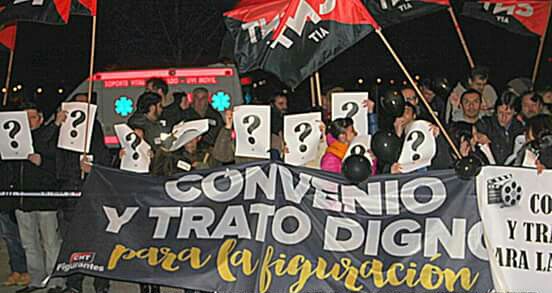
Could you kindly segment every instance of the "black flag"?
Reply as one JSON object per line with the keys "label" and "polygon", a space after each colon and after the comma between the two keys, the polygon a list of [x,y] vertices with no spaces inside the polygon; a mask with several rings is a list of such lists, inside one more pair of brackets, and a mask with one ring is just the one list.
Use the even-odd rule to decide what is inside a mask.
{"label": "black flag", "polygon": [[0,6],[5,6],[4,10],[0,12],[0,25],[20,21],[35,22],[49,24],[66,24],[68,20],[71,6],[71,0],[6,0],[0,2]]}
{"label": "black flag", "polygon": [[433,13],[434,13],[447,8],[450,6],[449,0],[363,0],[363,2],[380,26],[384,28],[393,25],[404,22]]}
{"label": "black flag", "polygon": [[260,69],[274,73],[282,81],[294,88],[310,75],[345,50],[373,31],[377,24],[363,5],[360,0],[336,1],[312,0],[292,0],[288,1],[278,0],[242,0],[236,8],[224,14],[227,27],[235,41],[234,55],[241,73]]}

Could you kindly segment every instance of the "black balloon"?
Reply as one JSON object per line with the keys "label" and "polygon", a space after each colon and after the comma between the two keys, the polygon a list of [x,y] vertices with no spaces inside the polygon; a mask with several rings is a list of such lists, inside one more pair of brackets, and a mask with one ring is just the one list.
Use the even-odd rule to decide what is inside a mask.
{"label": "black balloon", "polygon": [[383,162],[388,163],[393,163],[397,161],[400,153],[401,143],[400,139],[394,133],[390,131],[379,131],[371,138],[371,148],[374,154],[377,158]]}
{"label": "black balloon", "polygon": [[480,173],[482,166],[481,160],[476,157],[472,156],[468,156],[456,161],[455,166],[455,170],[457,175],[461,178],[467,180],[472,178],[476,176]]}
{"label": "black balloon", "polygon": [[391,89],[386,91],[383,97],[381,97],[381,105],[385,115],[389,115],[393,117],[399,117],[403,115],[405,106],[405,100],[400,91],[396,89]]}
{"label": "black balloon", "polygon": [[365,157],[361,155],[352,155],[345,159],[342,165],[342,174],[349,180],[354,183],[358,183],[363,181],[367,179],[371,174],[371,165],[369,160]]}

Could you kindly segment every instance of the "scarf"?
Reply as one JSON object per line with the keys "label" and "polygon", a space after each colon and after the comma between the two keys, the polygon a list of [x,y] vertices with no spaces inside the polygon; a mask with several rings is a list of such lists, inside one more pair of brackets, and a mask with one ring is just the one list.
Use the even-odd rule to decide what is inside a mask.
{"label": "scarf", "polygon": [[334,142],[330,144],[326,150],[326,153],[329,153],[334,155],[340,159],[343,159],[346,154],[347,151],[349,146],[348,145],[339,141],[334,141]]}

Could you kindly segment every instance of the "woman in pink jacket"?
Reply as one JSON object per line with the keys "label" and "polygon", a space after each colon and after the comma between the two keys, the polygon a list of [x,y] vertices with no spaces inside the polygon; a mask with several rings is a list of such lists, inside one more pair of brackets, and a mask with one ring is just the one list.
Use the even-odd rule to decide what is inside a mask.
{"label": "woman in pink jacket", "polygon": [[342,161],[345,156],[350,143],[351,143],[357,134],[353,126],[353,120],[350,118],[338,118],[330,123],[327,132],[327,142],[328,146],[321,160],[321,170],[336,173],[341,173],[341,169]]}

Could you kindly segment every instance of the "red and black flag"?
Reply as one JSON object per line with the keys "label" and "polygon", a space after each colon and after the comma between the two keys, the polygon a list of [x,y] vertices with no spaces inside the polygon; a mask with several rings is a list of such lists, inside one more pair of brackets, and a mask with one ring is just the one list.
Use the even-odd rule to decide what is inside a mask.
{"label": "red and black flag", "polygon": [[0,0],[0,6],[4,6],[5,8],[0,14],[0,25],[20,21],[35,22],[49,24],[66,24],[69,18],[71,4],[71,0]]}
{"label": "red and black flag", "polygon": [[241,0],[234,9],[225,13],[225,21],[228,29],[235,41],[234,50],[234,55],[239,68],[242,73],[260,69],[274,73],[282,81],[294,88],[310,75],[345,50],[372,32],[378,25],[366,9],[360,0],[339,1],[335,0]]}
{"label": "red and black flag", "polygon": [[450,6],[449,0],[363,0],[363,2],[380,26],[384,28],[430,14],[446,9]]}
{"label": "red and black flag", "polygon": [[514,33],[531,36],[542,36],[545,32],[552,7],[552,1],[546,0],[480,0],[482,1],[465,2],[463,8],[462,15],[473,18],[485,21]]}
{"label": "red and black flag", "polygon": [[94,16],[96,15],[97,9],[97,0],[72,0],[71,7],[71,14],[73,15]]}

